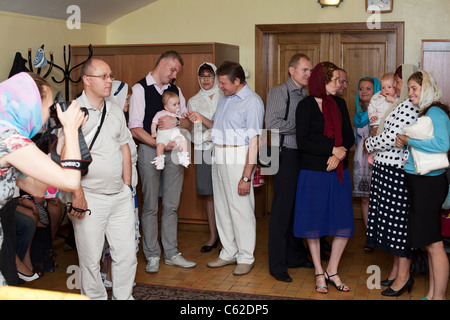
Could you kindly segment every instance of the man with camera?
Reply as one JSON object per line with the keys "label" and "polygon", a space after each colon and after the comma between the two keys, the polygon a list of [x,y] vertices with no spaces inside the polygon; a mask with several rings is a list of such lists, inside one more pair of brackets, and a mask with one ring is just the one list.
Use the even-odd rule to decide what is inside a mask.
{"label": "man with camera", "polygon": [[105,235],[109,245],[112,258],[113,298],[122,300],[133,299],[132,292],[137,263],[135,244],[135,224],[134,209],[131,199],[131,159],[127,133],[126,121],[121,107],[104,100],[110,95],[113,77],[109,66],[106,62],[96,59],[91,59],[86,62],[81,71],[84,88],[82,95],[76,99],[77,103],[89,111],[89,118],[82,128],[86,142],[90,149],[92,160],[87,174],[82,177],[80,189],[73,193],[72,209],[69,214],[73,223],[81,273],[81,293],[92,299],[107,299],[107,294],[100,275],[100,261],[105,241]]}

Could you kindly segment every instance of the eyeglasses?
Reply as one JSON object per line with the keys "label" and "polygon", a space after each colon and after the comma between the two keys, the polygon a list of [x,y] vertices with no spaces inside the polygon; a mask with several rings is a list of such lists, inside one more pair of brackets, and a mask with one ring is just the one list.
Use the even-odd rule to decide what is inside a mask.
{"label": "eyeglasses", "polygon": [[107,75],[106,74],[102,75],[85,75],[88,77],[92,77],[101,78],[102,80],[106,80],[108,78],[112,80],[110,81],[114,81],[114,79],[115,79],[113,75],[111,74]]}
{"label": "eyeglasses", "polygon": [[211,79],[216,77],[213,75],[202,75],[198,77],[201,79]]}

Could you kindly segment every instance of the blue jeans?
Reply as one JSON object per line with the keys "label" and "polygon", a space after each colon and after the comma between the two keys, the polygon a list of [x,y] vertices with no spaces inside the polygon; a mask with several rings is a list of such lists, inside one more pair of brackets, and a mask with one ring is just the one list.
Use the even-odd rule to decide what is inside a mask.
{"label": "blue jeans", "polygon": [[25,214],[21,213],[22,212],[15,211],[14,220],[15,218],[16,232],[16,253],[21,261],[23,260],[28,249],[30,245],[36,228],[36,224],[33,219]]}

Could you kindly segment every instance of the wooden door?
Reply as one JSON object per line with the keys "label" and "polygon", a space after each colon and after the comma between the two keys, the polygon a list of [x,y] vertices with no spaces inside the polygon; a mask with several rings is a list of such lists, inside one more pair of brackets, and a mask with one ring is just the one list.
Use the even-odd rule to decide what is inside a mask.
{"label": "wooden door", "polygon": [[422,69],[425,71],[430,73],[435,79],[439,87],[442,91],[444,104],[450,105],[450,80],[449,76],[450,70],[450,40],[422,40]]}
{"label": "wooden door", "polygon": [[[161,53],[168,50],[174,50],[179,52],[184,61],[184,65],[181,71],[177,76],[176,83],[181,89],[186,102],[200,90],[197,73],[198,67],[204,62],[211,62],[218,66],[226,60],[239,61],[239,47],[231,45],[216,43],[197,43],[192,44],[118,45],[93,46],[93,57],[104,60],[109,64],[116,79],[124,82],[132,86],[154,69],[157,60]],[[206,197],[197,194],[196,181],[196,166],[192,164],[185,170],[183,187],[178,212],[179,221],[191,223],[207,223],[206,208]],[[87,46],[72,46],[75,64],[81,63],[87,58],[88,50]],[[139,209],[142,207],[142,197],[140,184],[138,184],[137,193]],[[73,86],[72,91],[74,95],[82,90],[82,82]],[[78,78],[81,70],[77,69],[73,78]]]}
{"label": "wooden door", "polygon": [[[349,85],[343,97],[346,101],[352,123],[355,112],[355,100],[357,92],[357,85],[360,78],[367,76],[381,77],[385,72],[394,72],[397,66],[403,63],[403,23],[392,23],[382,24],[381,29],[375,30],[368,29],[365,23],[346,23],[342,24],[312,24],[290,25],[256,25],[256,75],[255,88],[257,93],[266,101],[268,91],[274,86],[286,80],[289,60],[295,53],[302,53],[309,56],[314,67],[317,63],[324,61],[331,61],[348,72]],[[272,179],[268,177],[269,182],[266,188],[266,210],[270,211],[272,195]],[[351,172],[353,154],[351,154],[349,164]]]}

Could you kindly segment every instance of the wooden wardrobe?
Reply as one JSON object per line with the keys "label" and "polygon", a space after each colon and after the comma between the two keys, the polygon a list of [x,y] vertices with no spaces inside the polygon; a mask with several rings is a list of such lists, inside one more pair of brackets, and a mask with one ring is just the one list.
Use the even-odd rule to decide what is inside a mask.
{"label": "wooden wardrobe", "polygon": [[[181,88],[183,94],[187,101],[199,91],[199,86],[197,74],[198,67],[204,62],[210,62],[218,66],[226,60],[239,62],[239,46],[217,43],[182,43],[180,44],[147,44],[125,45],[105,45],[93,46],[93,57],[106,61],[110,66],[116,80],[120,80],[131,86],[144,77],[154,68],[157,59],[164,51],[175,50],[182,56],[184,63],[182,70],[177,76],[176,84]],[[197,195],[195,165],[191,164],[185,171],[184,181],[178,214],[180,222],[195,223],[207,223],[206,208],[206,201],[204,196]],[[72,60],[75,65],[84,61],[88,56],[89,51],[88,46],[72,46]],[[72,96],[82,91],[82,82],[72,85]],[[142,205],[142,199],[139,183],[138,188],[138,203],[140,209]],[[80,70],[78,68],[74,78],[79,77]]]}

